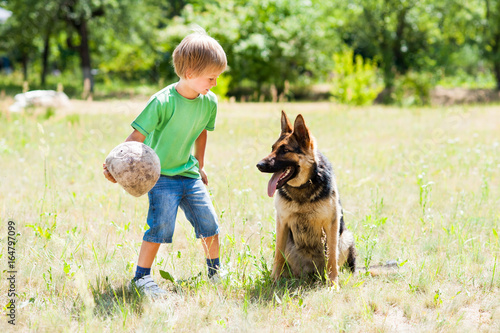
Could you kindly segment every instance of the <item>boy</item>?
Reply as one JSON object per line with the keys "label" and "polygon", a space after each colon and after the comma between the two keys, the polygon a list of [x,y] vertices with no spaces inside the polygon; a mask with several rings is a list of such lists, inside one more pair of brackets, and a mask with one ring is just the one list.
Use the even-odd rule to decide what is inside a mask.
{"label": "boy", "polygon": [[[187,218],[195,229],[197,239],[201,238],[207,261],[209,279],[213,278],[219,268],[219,230],[216,213],[204,185],[208,185],[208,179],[204,169],[204,157],[208,131],[214,131],[217,108],[217,97],[209,90],[215,86],[219,75],[226,69],[227,63],[225,52],[217,41],[203,32],[195,32],[184,38],[174,51],[173,56],[174,69],[180,80],[153,95],[144,110],[131,124],[134,130],[126,140],[143,142],[155,150],[161,161],[161,176],[157,183],[149,193],[149,208],[147,222],[150,227],[144,234],[134,279],[135,285],[143,289],[144,293],[150,296],[160,296],[166,293],[152,279],[150,273],[153,262],[161,243],[171,243],[174,230],[178,206],[182,208]],[[104,176],[111,181],[115,181],[104,165]],[[194,147],[194,155],[190,154]]]}

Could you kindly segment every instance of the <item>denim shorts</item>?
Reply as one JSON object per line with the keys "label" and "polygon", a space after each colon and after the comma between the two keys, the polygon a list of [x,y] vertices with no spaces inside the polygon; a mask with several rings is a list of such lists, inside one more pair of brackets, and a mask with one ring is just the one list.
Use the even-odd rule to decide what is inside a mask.
{"label": "denim shorts", "polygon": [[172,243],[172,239],[174,232],[178,208],[180,206],[188,220],[194,228],[195,232],[197,238],[204,238],[213,236],[219,233],[219,228],[215,211],[207,190],[201,179],[197,179],[180,176],[164,176],[162,175],[156,184],[148,193],[149,201],[149,208],[147,222],[150,228],[145,233],[143,239],[144,241],[156,243]]}

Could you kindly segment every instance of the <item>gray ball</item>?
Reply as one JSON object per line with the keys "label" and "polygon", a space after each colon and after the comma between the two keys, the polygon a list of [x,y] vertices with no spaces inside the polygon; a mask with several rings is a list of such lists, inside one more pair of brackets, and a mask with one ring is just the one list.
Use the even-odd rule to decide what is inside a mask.
{"label": "gray ball", "polygon": [[141,196],[150,191],[156,183],[160,176],[161,167],[159,158],[152,148],[140,142],[133,141],[129,141],[120,144],[110,152],[105,161],[106,166],[108,170],[118,183],[130,194],[137,197]]}

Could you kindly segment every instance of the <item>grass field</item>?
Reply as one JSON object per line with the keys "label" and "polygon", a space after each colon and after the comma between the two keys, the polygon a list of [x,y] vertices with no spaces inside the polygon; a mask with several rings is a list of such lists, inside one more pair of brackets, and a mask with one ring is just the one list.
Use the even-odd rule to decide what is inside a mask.
{"label": "grass field", "polygon": [[[130,123],[144,105],[144,101],[74,102],[70,110],[28,110],[23,114],[7,114],[7,101],[0,102],[2,133],[0,137],[0,226],[1,262],[0,300],[4,313],[9,314],[9,255],[15,254],[15,327],[17,331],[143,331],[311,331],[387,332],[418,331],[468,332],[475,331],[498,332],[500,328],[500,239],[500,106],[405,109],[383,107],[353,108],[326,103],[260,104],[224,104],[220,106],[216,131],[209,134],[206,162],[210,191],[221,223],[221,261],[230,274],[217,286],[207,282],[202,249],[189,224],[180,212],[173,245],[162,246],[153,267],[154,278],[172,294],[167,300],[154,302],[127,292],[126,287],[133,274],[145,225],[148,197],[134,198],[102,177],[102,164],[108,152],[131,132]],[[319,148],[331,161],[335,169],[348,228],[355,234],[361,267],[397,260],[401,266],[397,273],[373,277],[360,274],[352,276],[345,272],[340,275],[341,290],[336,291],[321,283],[311,284],[295,280],[283,280],[274,285],[269,278],[274,246],[274,201],[265,194],[269,176],[258,172],[255,165],[269,150],[279,133],[279,116],[282,108],[293,118],[301,112],[317,140]],[[17,239],[14,253],[8,253],[9,220],[14,222]],[[0,328],[12,330],[9,317],[1,316]],[[176,279],[175,283],[161,277],[160,270],[170,273]]]}

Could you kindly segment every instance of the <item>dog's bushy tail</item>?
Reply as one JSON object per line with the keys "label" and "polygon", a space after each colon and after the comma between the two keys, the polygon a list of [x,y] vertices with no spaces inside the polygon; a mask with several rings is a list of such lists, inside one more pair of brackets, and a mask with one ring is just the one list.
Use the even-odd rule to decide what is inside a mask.
{"label": "dog's bushy tail", "polygon": [[339,266],[348,268],[353,274],[356,269],[356,255],[357,255],[355,247],[354,238],[353,234],[348,230],[345,229],[340,236],[339,243]]}
{"label": "dog's bushy tail", "polygon": [[354,244],[353,244],[349,247],[348,252],[348,254],[347,259],[345,265],[347,269],[348,269],[353,273],[355,273],[356,269],[356,252]]}

